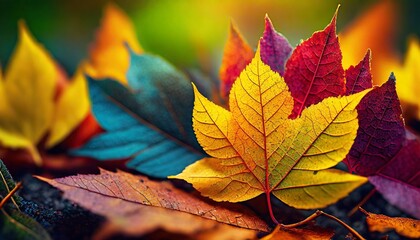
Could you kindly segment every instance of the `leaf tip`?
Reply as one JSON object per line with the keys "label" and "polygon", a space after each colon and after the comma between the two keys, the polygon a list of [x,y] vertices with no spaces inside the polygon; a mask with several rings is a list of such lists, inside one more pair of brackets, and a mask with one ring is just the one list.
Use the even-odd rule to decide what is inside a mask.
{"label": "leaf tip", "polygon": [[366,53],[365,58],[369,57],[370,60],[371,58],[371,54],[372,56],[371,50],[372,49],[368,48]]}
{"label": "leaf tip", "polygon": [[54,180],[50,179],[37,175],[33,175],[34,178],[38,178],[37,179],[47,183],[50,183]]}
{"label": "leaf tip", "polygon": [[329,25],[330,25],[334,28],[334,32],[336,28],[336,20],[338,15],[339,7],[340,9],[340,5],[339,3],[336,9],[332,19]]}
{"label": "leaf tip", "polygon": [[265,28],[264,32],[266,32],[274,30],[274,28],[272,22],[267,13],[265,15]]}
{"label": "leaf tip", "polygon": [[236,24],[232,18],[230,19],[229,28],[229,38],[234,37],[239,37],[240,35],[238,28],[236,25]]}
{"label": "leaf tip", "polygon": [[19,38],[21,42],[27,42],[31,43],[35,41],[34,40],[31,33],[30,32],[25,21],[26,20],[20,19],[18,22],[18,26]]}
{"label": "leaf tip", "polygon": [[394,72],[391,72],[388,80],[389,81],[395,84],[396,82],[396,78]]}

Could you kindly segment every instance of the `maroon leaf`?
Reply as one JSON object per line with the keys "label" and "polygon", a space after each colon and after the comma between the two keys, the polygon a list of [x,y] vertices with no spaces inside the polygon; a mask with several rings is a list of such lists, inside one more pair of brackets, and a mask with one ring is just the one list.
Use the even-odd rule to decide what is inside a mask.
{"label": "maroon leaf", "polygon": [[380,87],[376,88],[370,92],[362,99],[357,108],[359,121],[359,127],[356,139],[345,161],[348,167],[350,172],[354,172],[360,175],[369,176],[376,174],[378,170],[395,156],[402,146],[405,138],[405,134],[404,123],[401,114],[401,109],[395,88],[395,79],[392,74],[388,81]]}
{"label": "maroon leaf", "polygon": [[388,163],[384,165],[378,170],[377,175],[398,180],[408,184],[419,189],[420,187],[420,142],[417,138],[416,140],[408,140],[400,150]]}
{"label": "maroon leaf", "polygon": [[304,108],[310,105],[315,104],[328,97],[343,95],[345,92],[344,71],[342,67],[342,56],[336,32],[336,12],[329,25],[322,31],[316,32],[309,38],[296,47],[286,65],[285,80],[295,101],[295,106],[291,118],[298,117]]}
{"label": "maroon leaf", "polygon": [[372,88],[372,77],[370,64],[371,58],[371,54],[370,50],[368,50],[364,58],[359,64],[355,66],[351,66],[345,71],[346,79],[346,95],[349,95],[360,92],[366,89]]}
{"label": "maroon leaf", "polygon": [[392,204],[407,212],[412,214],[415,218],[420,218],[420,142],[417,138],[413,140],[407,140],[403,147],[400,150],[390,161],[379,169],[377,175],[369,177],[369,180],[384,197],[386,199]]}
{"label": "maroon leaf", "polygon": [[395,86],[395,78],[392,73],[389,80],[380,87],[375,88],[365,96],[357,107],[359,122],[359,127],[356,139],[347,157],[344,161],[348,167],[350,172],[369,177],[369,180],[384,197],[391,203],[411,214],[416,217],[420,218],[420,211],[418,206],[420,206],[420,141],[407,134],[405,128],[400,105]]}
{"label": "maroon leaf", "polygon": [[263,36],[260,41],[260,48],[261,58],[263,62],[271,67],[271,69],[277,72],[282,76],[284,76],[285,64],[291,53],[293,49],[286,38],[282,34],[277,32],[274,28],[271,21],[267,14],[265,17],[265,28]]}

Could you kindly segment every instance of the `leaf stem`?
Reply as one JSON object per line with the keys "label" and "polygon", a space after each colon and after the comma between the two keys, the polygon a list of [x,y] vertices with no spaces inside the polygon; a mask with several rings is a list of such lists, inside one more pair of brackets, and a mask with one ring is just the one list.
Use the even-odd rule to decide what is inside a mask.
{"label": "leaf stem", "polygon": [[299,222],[291,224],[287,224],[287,225],[282,224],[281,223],[282,227],[289,228],[295,228],[306,224],[310,222],[320,216],[323,215],[337,222],[343,226],[352,234],[358,239],[361,240],[365,240],[365,238],[358,233],[358,232],[341,220],[334,216],[326,213],[320,210],[317,210],[317,211],[305,219]]}
{"label": "leaf stem", "polygon": [[0,205],[0,209],[2,209],[2,208],[5,204],[14,194],[22,185],[21,181],[20,183],[19,181],[12,190],[1,200]]}
{"label": "leaf stem", "polygon": [[322,214],[322,211],[318,210],[317,211],[305,219],[299,222],[291,224],[286,224],[288,225],[281,224],[283,227],[288,228],[295,228],[306,224],[315,219]]}
{"label": "leaf stem", "polygon": [[369,200],[376,192],[376,188],[374,188],[357,204],[348,214],[349,217],[355,214],[355,212]]}
{"label": "leaf stem", "polygon": [[277,225],[279,225],[279,223],[275,217],[273,211],[272,207],[271,200],[270,192],[266,192],[266,197],[268,210],[271,218],[273,222]]}
{"label": "leaf stem", "polygon": [[322,215],[323,215],[333,220],[334,220],[339,223],[343,226],[351,233],[357,238],[361,240],[365,240],[365,238],[358,233],[358,232],[341,220],[334,216],[321,211]]}

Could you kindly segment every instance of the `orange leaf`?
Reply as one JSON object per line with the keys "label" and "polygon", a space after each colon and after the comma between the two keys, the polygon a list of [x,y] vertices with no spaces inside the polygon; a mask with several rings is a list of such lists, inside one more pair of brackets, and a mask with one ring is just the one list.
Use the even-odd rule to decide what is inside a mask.
{"label": "orange leaf", "polygon": [[102,20],[101,26],[97,32],[95,40],[90,50],[89,59],[86,69],[89,75],[95,78],[111,78],[116,79],[123,83],[128,83],[125,75],[129,65],[129,51],[127,48],[126,44],[136,53],[141,53],[142,49],[137,39],[133,24],[124,12],[114,4],[108,4],[104,12],[104,16]]}
{"label": "orange leaf", "polygon": [[226,99],[235,80],[246,66],[252,60],[254,53],[253,51],[241,34],[233,22],[231,22],[229,34],[227,42],[225,46],[223,55],[222,64],[220,70],[221,88],[222,95]]}
{"label": "orange leaf", "polygon": [[376,214],[368,212],[361,208],[359,209],[367,216],[366,221],[368,225],[370,231],[375,231],[383,233],[394,230],[399,234],[406,237],[413,238],[420,238],[420,220],[413,219],[400,217],[390,217],[380,214]]}
{"label": "orange leaf", "polygon": [[335,233],[331,230],[313,226],[309,228],[287,228],[283,227],[279,224],[273,231],[272,233],[261,239],[262,240],[273,240],[277,239],[290,240],[328,240],[332,238],[334,234]]}
{"label": "orange leaf", "polygon": [[[95,193],[88,193],[86,196],[87,201],[82,202],[84,207],[100,215],[107,217],[108,221],[96,233],[94,239],[110,239],[113,235],[123,234],[135,237],[143,237],[148,240],[147,234],[153,234],[154,236],[155,231],[162,230],[167,234],[159,239],[171,239],[175,236],[183,235],[181,239],[252,239],[256,237],[256,231],[236,227],[210,220],[202,218],[198,216],[182,212],[142,205],[115,198],[102,196]],[[101,206],[97,204],[98,197],[101,201]],[[87,193],[81,193],[83,196]],[[119,208],[115,208],[116,204]]]}

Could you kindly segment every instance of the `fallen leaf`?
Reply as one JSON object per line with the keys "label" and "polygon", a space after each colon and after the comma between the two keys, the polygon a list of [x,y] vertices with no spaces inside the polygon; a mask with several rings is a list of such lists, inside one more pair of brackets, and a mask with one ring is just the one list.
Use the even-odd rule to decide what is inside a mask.
{"label": "fallen leaf", "polygon": [[[128,217],[124,216],[124,221],[118,222],[108,222],[95,233],[94,239],[108,239],[113,236],[121,236],[121,234],[136,237],[141,237],[145,239],[174,239],[209,240],[230,240],[234,239],[243,240],[247,240],[256,239],[256,232],[252,230],[243,229],[205,219],[189,214],[170,211],[170,215],[163,209],[155,209],[151,212],[141,212],[138,217],[133,216]],[[129,221],[129,225],[124,225],[125,221]],[[134,226],[131,226],[130,223],[138,223]],[[139,214],[137,211],[133,213]],[[140,221],[139,217],[143,217]]]}
{"label": "fallen leaf", "polygon": [[286,65],[286,70],[284,78],[295,101],[295,105],[291,117],[295,118],[300,115],[305,108],[313,104],[319,103],[326,98],[339,96],[345,94],[344,71],[341,63],[342,57],[340,47],[336,33],[336,24],[337,10],[329,25],[322,31],[316,32],[308,39],[299,44],[293,52]]}
{"label": "fallen leaf", "polygon": [[332,239],[333,235],[334,237],[334,232],[331,230],[318,227],[314,226],[307,228],[286,228],[279,225],[273,230],[274,231],[260,240],[274,240],[278,239],[289,240],[327,240]]}
{"label": "fallen leaf", "polygon": [[0,120],[0,140],[4,146],[15,149],[18,148],[23,148],[27,149],[31,152],[35,162],[39,164],[41,160],[36,146],[46,134],[51,124],[54,110],[54,100],[56,85],[58,74],[55,64],[51,57],[41,45],[35,41],[28,31],[24,23],[20,21],[19,26],[19,42],[12,56],[3,80],[0,85],[2,102],[0,112],[2,117]]}
{"label": "fallen leaf", "polygon": [[395,88],[395,79],[392,75],[387,82],[373,90],[363,98],[358,107],[359,128],[355,142],[345,162],[348,167],[350,172],[354,172],[364,176],[369,176],[375,174],[386,162],[391,160],[393,156],[397,154],[402,146],[405,138],[405,134],[404,123],[401,114],[401,109]]}
{"label": "fallen leaf", "polygon": [[265,29],[262,37],[260,41],[261,58],[264,63],[270,66],[273,70],[277,72],[282,76],[284,75],[286,61],[290,56],[293,49],[286,38],[282,34],[277,32],[274,28],[272,23],[267,14],[265,17]]}
{"label": "fallen leaf", "polygon": [[55,107],[55,111],[53,117],[53,121],[50,127],[50,131],[48,139],[45,147],[50,148],[61,142],[76,128],[84,122],[82,121],[86,118],[90,111],[90,102],[88,96],[87,84],[84,75],[81,70],[78,70],[70,84],[59,97]]}
{"label": "fallen leaf", "polygon": [[335,202],[366,181],[365,178],[345,173],[339,170],[328,169],[342,160],[350,149],[358,129],[356,106],[367,91],[350,96],[324,99],[321,103],[309,107],[303,111],[301,117],[294,120],[288,118],[293,109],[293,99],[282,77],[261,61],[258,49],[255,57],[238,78],[232,88],[229,98],[230,112],[204,98],[195,88],[195,100],[193,116],[193,126],[199,143],[211,157],[202,159],[189,166],[179,175],[169,177],[183,179],[190,183],[204,195],[218,201],[240,202],[253,198],[263,193],[267,196],[270,211],[270,192],[288,205],[298,208],[308,209],[324,207]]}
{"label": "fallen leaf", "polygon": [[[410,213],[417,217],[420,217],[420,211],[418,207],[420,204],[420,179],[418,176],[420,169],[419,161],[420,143],[418,139],[407,139],[401,109],[395,87],[395,78],[392,74],[388,81],[381,86],[374,89],[365,96],[357,107],[359,119],[359,127],[355,143],[344,161],[350,172],[369,177],[369,181],[376,186],[377,189],[389,202]],[[405,196],[403,199],[399,196]]]}
{"label": "fallen leaf", "polygon": [[19,22],[19,42],[13,54],[3,79],[0,78],[0,92],[1,96],[0,113],[2,117],[0,121],[0,141],[3,146],[12,150],[25,149],[31,153],[30,160],[40,165],[42,161],[39,152],[52,147],[63,141],[86,117],[89,112],[89,100],[87,96],[86,83],[81,71],[76,75],[74,80],[69,84],[65,73],[54,61],[46,50],[40,44],[36,42],[27,29],[24,23]]}
{"label": "fallen leaf", "polygon": [[[0,210],[0,239],[33,239],[46,240],[51,239],[45,229],[36,221],[20,211],[21,198],[15,194]],[[3,162],[0,159],[0,198],[2,199],[15,187],[15,183],[12,178]]]}
{"label": "fallen leaf", "polygon": [[73,152],[75,155],[92,157],[99,160],[132,159],[126,163],[128,167],[151,176],[164,178],[169,175],[176,174],[190,164],[203,157],[204,153],[195,138],[191,124],[191,117],[193,105],[193,93],[191,84],[185,76],[166,61],[158,57],[146,54],[138,55],[131,53],[131,65],[127,74],[129,87],[127,88],[115,81],[109,80],[96,81],[88,80],[93,112],[101,127],[107,131],[93,138],[86,144]]}
{"label": "fallen leaf", "polygon": [[128,45],[135,53],[141,53],[142,49],[137,39],[133,24],[129,18],[121,9],[114,4],[109,3],[104,10],[104,15],[99,30],[97,31],[95,40],[90,49],[88,62],[85,69],[89,76],[96,78],[112,78],[117,80],[124,84],[127,83],[126,73],[129,67],[129,51],[126,45]]}
{"label": "fallen leaf", "polygon": [[162,228],[172,231],[178,230],[182,232],[195,231],[203,225],[215,226],[209,222],[198,220],[197,217],[208,219],[246,229],[262,231],[268,231],[268,225],[256,216],[252,211],[243,206],[227,203],[215,203],[206,198],[198,197],[173,187],[169,182],[158,182],[150,180],[146,177],[134,175],[120,171],[116,173],[102,170],[99,175],[82,175],[72,176],[51,180],[39,177],[42,180],[63,191],[65,197],[96,213],[107,216],[109,220],[123,228],[125,232],[130,232],[138,234],[143,234],[157,228]]}
{"label": "fallen leaf", "polygon": [[420,178],[419,174],[420,170],[419,164],[420,154],[420,144],[419,140],[408,140],[399,151],[388,163],[383,165],[380,171],[374,175],[368,177],[369,180],[376,188],[390,203],[411,214],[417,218],[420,218],[420,210],[418,206],[420,205]]}
{"label": "fallen leaf", "polygon": [[195,239],[203,238],[212,239],[208,236],[214,235],[213,239],[225,239],[222,234],[229,232],[237,239],[250,239],[256,236],[256,231],[234,227],[229,225],[223,224],[194,215],[187,213],[156,207],[147,206],[117,198],[105,196],[98,193],[88,192],[83,189],[77,189],[69,199],[79,204],[83,207],[95,213],[106,217],[109,221],[95,233],[95,239],[107,239],[111,236],[119,234],[123,234],[135,237],[144,236],[158,230],[163,230],[172,234],[182,234]]}
{"label": "fallen leaf", "polygon": [[348,95],[360,92],[366,89],[372,88],[372,77],[370,64],[371,62],[371,53],[369,49],[364,58],[355,66],[351,66],[345,71],[346,85],[346,95]]}
{"label": "fallen leaf", "polygon": [[414,238],[420,238],[420,220],[413,219],[400,217],[390,217],[380,214],[376,214],[360,209],[366,216],[366,221],[369,227],[369,231],[373,232],[375,231],[383,233],[394,230],[400,235],[405,237]]}
{"label": "fallen leaf", "polygon": [[[373,55],[372,68],[373,78],[374,85],[380,85],[385,82],[389,75],[389,71],[395,71],[392,66],[399,63],[399,58],[394,48],[397,34],[396,33],[399,25],[398,20],[398,5],[392,1],[380,1],[374,4],[358,17],[339,34],[340,45],[343,55],[343,66],[345,69],[359,61],[364,56],[366,49],[371,48]],[[400,77],[397,74],[398,80]]]}
{"label": "fallen leaf", "polygon": [[251,61],[254,54],[253,50],[251,48],[236,27],[233,22],[231,22],[229,34],[227,42],[225,46],[223,55],[222,64],[220,68],[221,89],[221,93],[222,97],[227,97],[234,82],[246,65]]}

